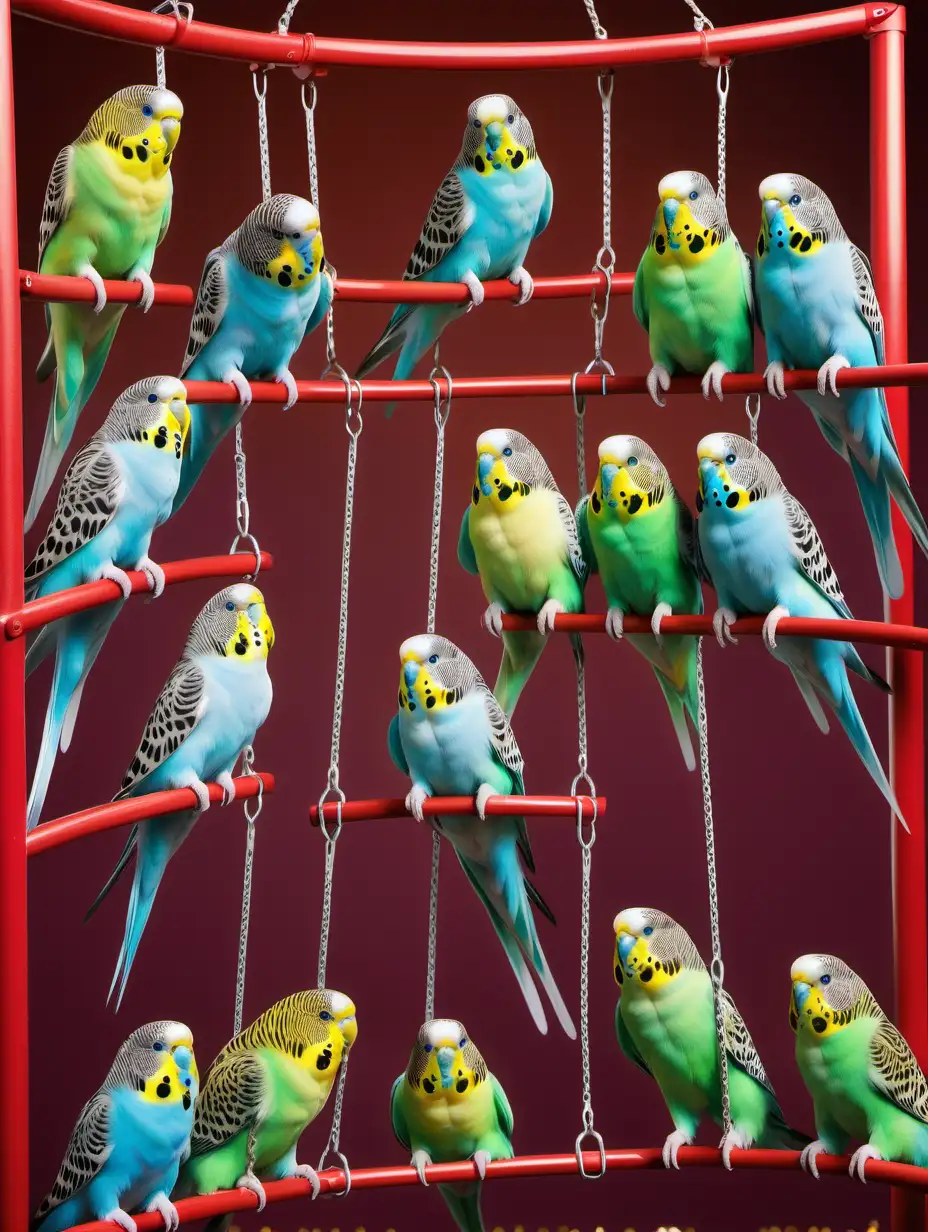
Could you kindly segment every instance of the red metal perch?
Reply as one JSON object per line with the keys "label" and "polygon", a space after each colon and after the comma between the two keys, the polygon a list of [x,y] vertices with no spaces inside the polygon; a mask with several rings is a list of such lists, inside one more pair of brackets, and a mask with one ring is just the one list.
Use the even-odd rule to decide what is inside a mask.
{"label": "red metal perch", "polygon": [[[593,797],[585,796],[512,796],[500,795],[488,798],[485,811],[488,816],[513,815],[548,817],[566,817],[577,821],[577,801],[580,800],[582,820],[591,821],[594,815]],[[359,801],[347,801],[341,805],[342,822],[410,817],[403,798],[379,798]],[[469,796],[436,797],[425,800],[423,807],[424,816],[447,815],[475,815],[474,798]],[[326,822],[336,822],[338,814],[338,802],[328,801],[323,806],[323,817]],[[595,813],[599,818],[606,812],[607,802],[605,797],[595,797]],[[319,825],[319,807],[315,805],[310,808],[310,820],[315,827]]]}

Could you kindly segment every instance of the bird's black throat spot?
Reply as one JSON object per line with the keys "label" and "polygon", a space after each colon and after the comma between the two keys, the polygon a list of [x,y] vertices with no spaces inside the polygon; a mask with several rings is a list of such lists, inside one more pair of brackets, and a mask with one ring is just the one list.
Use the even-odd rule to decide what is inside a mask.
{"label": "bird's black throat spot", "polygon": [[122,151],[123,157],[127,160],[131,160],[133,157],[133,151],[131,147],[127,145],[122,146]]}
{"label": "bird's black throat spot", "polygon": [[740,498],[740,494],[736,492],[731,492],[727,497],[725,502],[728,508],[734,508],[738,505]]}
{"label": "bird's black throat spot", "polygon": [[695,499],[695,505],[698,513],[702,512],[704,504],[701,494],[697,491]]}
{"label": "bird's black throat spot", "polygon": [[790,239],[789,245],[792,249],[796,249],[802,242],[802,236],[800,232],[795,232]]}
{"label": "bird's black throat spot", "polygon": [[170,1094],[170,1078],[166,1075],[159,1083],[156,1089],[156,1095],[161,1099],[167,1098]]}
{"label": "bird's black throat spot", "polygon": [[292,285],[292,279],[291,275],[283,271],[278,273],[277,278],[278,284],[284,287],[288,287]]}
{"label": "bird's black throat spot", "polygon": [[599,514],[601,511],[602,506],[596,490],[594,489],[590,498],[590,502],[594,513]]}
{"label": "bird's black throat spot", "polygon": [[758,238],[757,245],[757,254],[758,258],[762,258],[764,254],[766,245],[763,234],[761,233]]}
{"label": "bird's black throat spot", "polygon": [[475,484],[472,491],[472,501],[475,506],[479,503],[480,490],[478,486]]}
{"label": "bird's black throat spot", "polygon": [[628,511],[630,515],[633,515],[639,511],[643,504],[643,500],[640,494],[635,493],[628,499]]}
{"label": "bird's black throat spot", "polygon": [[499,501],[503,502],[508,501],[513,493],[512,487],[507,484],[500,484],[498,492]]}
{"label": "bird's black throat spot", "polygon": [[789,1024],[794,1033],[798,1028],[798,1019],[794,1010],[790,1009],[789,1014]]}
{"label": "bird's black throat spot", "polygon": [[330,1067],[332,1058],[330,1054],[323,1052],[316,1059],[316,1068],[320,1071],[325,1071]]}
{"label": "bird's black throat spot", "polygon": [[664,236],[658,232],[655,237],[654,244],[655,250],[658,255],[663,255],[666,250],[666,242]]}
{"label": "bird's black throat spot", "polygon": [[640,979],[641,983],[647,983],[651,981],[654,973],[652,969],[646,968],[640,972]]}
{"label": "bird's black throat spot", "polygon": [[435,1087],[434,1083],[430,1079],[426,1078],[427,1079],[423,1079],[422,1085],[426,1093],[430,1095],[434,1093]]}
{"label": "bird's black throat spot", "polygon": [[456,1091],[462,1095],[468,1088],[469,1083],[465,1077],[456,1082]]}
{"label": "bird's black throat spot", "polygon": [[812,248],[812,240],[809,236],[805,236],[799,246],[799,252],[806,253]]}
{"label": "bird's black throat spot", "polygon": [[511,161],[511,167],[515,170],[519,168],[524,162],[524,155],[521,150],[516,152]]}
{"label": "bird's black throat spot", "polygon": [[812,1026],[816,1033],[821,1033],[825,1031],[827,1027],[827,1023],[824,1018],[817,1016],[812,1019]]}
{"label": "bird's black throat spot", "polygon": [[185,1091],[183,1095],[182,1100],[183,1107],[185,1111],[190,1109],[192,1103],[192,1099],[191,1095],[189,1091]]}
{"label": "bird's black throat spot", "polygon": [[434,707],[436,703],[436,698],[430,695],[426,699],[425,705],[428,710]]}
{"label": "bird's black throat spot", "polygon": [[705,242],[702,236],[694,235],[689,238],[689,248],[692,254],[698,254],[705,246]]}
{"label": "bird's black throat spot", "polygon": [[141,163],[144,163],[148,161],[149,153],[145,147],[141,145],[137,145],[135,150],[136,155]]}
{"label": "bird's black throat spot", "polygon": [[483,173],[485,171],[486,165],[482,157],[479,154],[475,156],[474,163],[475,170],[479,173]]}
{"label": "bird's black throat spot", "polygon": [[617,984],[622,985],[624,982],[624,975],[623,970],[620,964],[616,964],[614,967],[614,975]]}

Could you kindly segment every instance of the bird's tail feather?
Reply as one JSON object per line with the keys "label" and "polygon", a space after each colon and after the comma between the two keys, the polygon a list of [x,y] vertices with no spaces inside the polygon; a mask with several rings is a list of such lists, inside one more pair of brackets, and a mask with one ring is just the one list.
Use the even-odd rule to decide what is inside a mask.
{"label": "bird's tail feather", "polygon": [[54,481],[73,432],[75,417],[67,416],[61,421],[61,433],[56,440],[56,421],[55,396],[50,411],[36,475],[24,522],[24,529],[27,533],[33,525],[37,516]]}
{"label": "bird's tail feather", "polygon": [[127,866],[138,843],[138,826],[136,823],[132,829],[122,852],[113,871],[85,915],[83,923],[87,923],[116,884]]}
{"label": "bird's tail feather", "polygon": [[454,1184],[443,1184],[438,1187],[460,1232],[485,1232],[480,1205],[482,1183],[479,1180]]}
{"label": "bird's tail feather", "polygon": [[535,632],[503,632],[503,652],[498,675],[494,689],[494,694],[507,716],[511,718],[521,694],[545,647],[546,639],[543,634]]}
{"label": "bird's tail feather", "polygon": [[829,732],[830,726],[820,699],[810,682],[797,672],[793,671],[793,678],[809,710],[818,729],[825,734]]}
{"label": "bird's tail feather", "polygon": [[39,822],[57,755],[65,715],[74,687],[74,682],[68,680],[66,658],[59,649],[45,721],[38,759],[31,786],[27,809],[26,830],[30,833]]}
{"label": "bird's tail feather", "polygon": [[680,692],[661,670],[655,667],[654,673],[660,685],[666,701],[687,770],[694,771],[696,767],[696,760],[691,735],[687,721],[687,707]]}
{"label": "bird's tail feather", "polygon": [[880,472],[895,502],[906,521],[919,547],[924,554],[928,556],[928,525],[914,498],[897,452],[894,447],[884,444],[880,464]]}
{"label": "bird's tail feather", "polygon": [[[857,488],[870,534],[882,584],[887,594],[892,598],[898,598],[903,592],[904,586],[901,566],[891,524],[890,489],[886,467],[881,463],[875,478],[871,478],[864,467],[853,454],[849,454],[848,459]],[[910,501],[920,521],[921,517],[909,492]],[[909,487],[901,476],[907,492]]]}
{"label": "bird's tail feather", "polygon": [[800,1150],[811,1143],[812,1138],[804,1132],[796,1129],[787,1123],[778,1104],[774,1103],[768,1118],[768,1132],[764,1137],[770,1139],[770,1145]]}

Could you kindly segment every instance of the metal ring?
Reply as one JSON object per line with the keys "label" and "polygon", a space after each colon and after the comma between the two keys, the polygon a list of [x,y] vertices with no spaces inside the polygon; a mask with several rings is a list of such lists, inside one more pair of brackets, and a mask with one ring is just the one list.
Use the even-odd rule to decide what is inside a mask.
{"label": "metal ring", "polygon": [[255,569],[253,573],[243,575],[246,579],[256,582],[261,569],[261,551],[257,540],[254,535],[249,532],[236,534],[229,551],[230,556],[238,551],[240,543],[244,540],[251,545],[255,558]]}
{"label": "metal ring", "polygon": [[[428,379],[433,389],[435,399],[434,414],[436,426],[440,428],[444,427],[447,423],[450,413],[453,390],[453,380],[449,371],[438,362],[431,372]],[[439,383],[438,376],[443,377],[447,383],[447,398],[443,399]],[[444,401],[444,412],[442,412],[442,405]]]}
{"label": "metal ring", "polygon": [[[255,95],[260,104],[265,98],[267,90],[267,79],[268,67],[262,68],[255,63],[251,68],[253,79],[253,87]],[[259,93],[258,84],[258,73],[261,72],[263,79],[263,88]]]}
{"label": "metal ring", "polygon": [[[320,797],[317,805],[319,821],[319,825],[327,842],[334,843],[339,837],[342,827],[342,807],[346,801],[345,793],[336,785],[330,783]],[[324,812],[324,807],[330,794],[334,794],[337,798],[336,803],[336,817],[334,831],[330,834]]]}
{"label": "metal ring", "polygon": [[[301,101],[305,112],[312,113],[315,111],[318,99],[318,92],[315,79],[311,77],[307,81],[303,81],[301,85]],[[307,85],[311,88],[312,103],[307,104],[306,97],[306,91]],[[299,71],[294,68],[294,72]]]}
{"label": "metal ring", "polygon": [[171,10],[175,18],[179,21],[191,22],[193,18],[193,4],[183,0],[162,0],[150,11],[155,15],[166,13]]}
{"label": "metal ring", "polygon": [[[600,96],[604,104],[610,103],[612,98],[614,86],[614,70],[610,69],[599,74],[598,81],[598,88]],[[608,79],[608,89],[604,89],[604,79]]]}
{"label": "metal ring", "polygon": [[[595,795],[587,795],[577,796],[572,786],[571,795],[575,795],[577,834],[578,842],[584,850],[589,851],[595,843],[596,837],[596,823],[598,816],[598,802]],[[589,837],[585,838],[583,833],[584,809],[583,804],[584,800],[589,800],[592,806],[593,814],[590,820],[590,830]],[[589,782],[588,776],[584,775],[587,780]],[[577,778],[573,781],[576,785]]]}
{"label": "metal ring", "polygon": [[[346,430],[353,440],[357,440],[363,428],[363,418],[361,414],[361,410],[363,403],[363,388],[360,382],[350,377],[338,361],[333,358],[327,364],[320,379],[325,380],[333,376],[341,380],[345,386],[346,392]],[[351,423],[353,407],[352,402],[352,385],[357,387],[358,395],[358,402],[356,411],[357,427],[352,429]]]}
{"label": "metal ring", "polygon": [[346,1197],[349,1193],[351,1189],[351,1173],[346,1156],[341,1151],[336,1148],[331,1148],[327,1147],[320,1162],[320,1167],[318,1171],[327,1170],[321,1167],[330,1151],[340,1161],[341,1169],[344,1173],[345,1177],[345,1185],[344,1189],[335,1193],[334,1197]]}
{"label": "metal ring", "polygon": [[[591,1127],[585,1129],[576,1137],[575,1150],[580,1175],[585,1179],[598,1179],[606,1173],[607,1164],[604,1143],[601,1135]],[[586,1171],[583,1159],[582,1143],[589,1138],[595,1141],[600,1155],[600,1167],[598,1172],[591,1173]]]}
{"label": "metal ring", "polygon": [[[731,61],[719,64],[716,83],[717,95],[720,103],[724,105],[727,101],[727,98],[730,86],[730,79],[729,70]],[[723,75],[724,73],[724,89],[722,85]]]}
{"label": "metal ring", "polygon": [[713,957],[710,966],[710,975],[714,982],[720,987],[724,984],[724,963],[720,957]]}

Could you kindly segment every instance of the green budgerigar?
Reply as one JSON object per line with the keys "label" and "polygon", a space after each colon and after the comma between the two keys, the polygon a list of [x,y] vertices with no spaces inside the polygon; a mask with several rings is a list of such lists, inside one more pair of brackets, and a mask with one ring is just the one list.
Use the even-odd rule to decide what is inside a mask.
{"label": "green budgerigar", "polygon": [[814,1105],[817,1139],[804,1149],[800,1160],[804,1168],[818,1178],[817,1156],[822,1153],[843,1154],[852,1139],[863,1143],[852,1155],[849,1172],[864,1181],[867,1160],[888,1160],[928,1167],[928,1083],[905,1039],[883,1011],[862,979],[838,957],[809,953],[794,961],[791,970],[792,987],[789,1020],[796,1037],[796,1061]]}
{"label": "green budgerigar", "polygon": [[651,663],[666,700],[687,768],[695,769],[695,758],[686,715],[698,729],[696,666],[696,637],[660,634],[661,619],[672,614],[702,614],[703,604],[695,526],[691,511],[678,496],[661,461],[647,443],[635,436],[615,435],[599,444],[599,470],[591,493],[577,507],[577,523],[581,544],[591,569],[600,573],[608,604],[606,630],[615,640],[622,639],[624,616],[630,614],[650,618],[654,635],[628,634],[628,640]]}
{"label": "green budgerigar", "polygon": [[[470,504],[464,512],[457,553],[462,567],[480,577],[489,605],[483,620],[488,630],[503,640],[503,655],[494,692],[506,715],[511,718],[520,695],[541,654],[558,613],[582,613],[587,568],[579,543],[574,512],[559,490],[551,472],[539,451],[522,433],[507,429],[485,431],[477,440],[477,463]],[[502,615],[511,611],[536,614],[538,632],[503,632]],[[575,655],[583,655],[579,635],[571,635]]]}
{"label": "green budgerigar", "polygon": [[633,305],[636,317],[648,332],[652,368],[646,382],[653,400],[661,407],[673,373],[684,372],[702,376],[702,393],[707,399],[712,391],[722,400],[721,378],[728,372],[753,371],[753,303],[750,261],[729,226],[725,208],[706,177],[694,171],[679,171],[662,178],[658,187],[660,199],[647,248],[641,259],[634,282]]}
{"label": "green budgerigar", "polygon": [[[358,1031],[355,1006],[347,996],[328,989],[298,992],[274,1004],[223,1048],[206,1075],[196,1107],[189,1158],[180,1175],[179,1195],[210,1193],[234,1187],[251,1188],[258,1196],[260,1211],[266,1202],[262,1181],[299,1177],[310,1180],[314,1197],[321,1187],[313,1167],[295,1162],[300,1135],[323,1109]],[[227,1227],[222,1217],[208,1228]]]}
{"label": "green budgerigar", "polygon": [[161,86],[135,85],[118,91],[95,111],[79,137],[57,155],[47,187],[40,229],[38,268],[42,274],[84,277],[93,284],[96,303],[49,303],[46,307],[48,341],[36,369],[39,381],[58,371],[38,471],[24,523],[29,530],[54,479],[81,412],[98,382],[126,304],[108,304],[103,279],[124,279],[142,284],[140,306],[147,312],[155,297],[150,273],[156,248],[166,233],[171,216],[172,188],[171,162],[180,133],[183,108],[177,95]]}
{"label": "green budgerigar", "polygon": [[488,1162],[513,1157],[512,1136],[513,1116],[506,1094],[458,1020],[434,1019],[422,1024],[406,1072],[396,1079],[391,1094],[391,1113],[394,1132],[401,1145],[411,1152],[411,1162],[425,1186],[425,1166],[473,1159],[477,1179],[438,1186],[461,1232],[484,1232],[480,1203],[482,1183]]}
{"label": "green budgerigar", "polygon": [[[614,975],[622,991],[614,1016],[618,1041],[626,1056],[656,1080],[675,1125],[663,1148],[664,1166],[678,1168],[678,1148],[692,1143],[705,1113],[722,1125],[721,1089],[713,991],[710,975],[688,933],[664,912],[649,908],[624,909],[615,919]],[[787,1125],[749,1032],[730,995],[723,990],[724,1016],[731,1118],[731,1130],[720,1143],[724,1165],[730,1169],[732,1148],[806,1146],[810,1138]]]}

